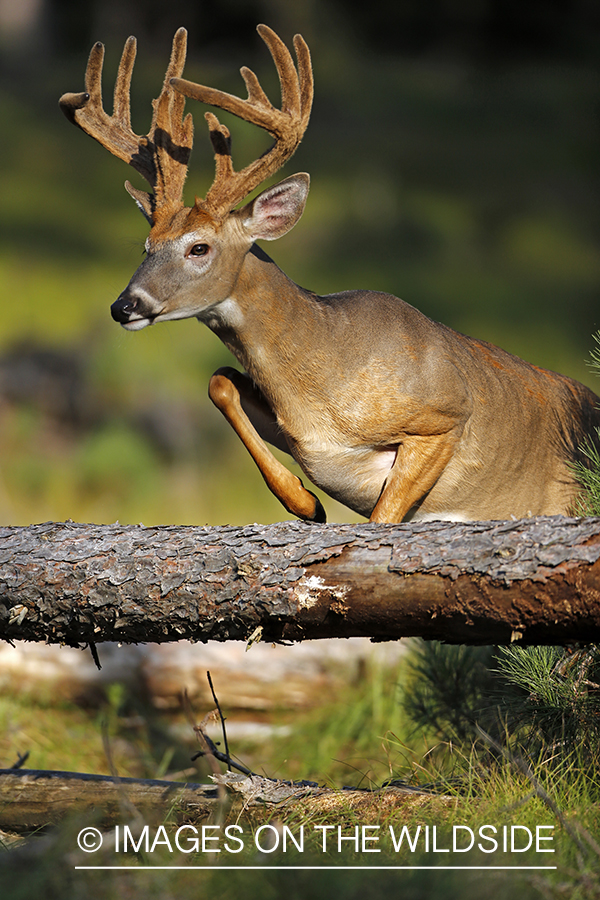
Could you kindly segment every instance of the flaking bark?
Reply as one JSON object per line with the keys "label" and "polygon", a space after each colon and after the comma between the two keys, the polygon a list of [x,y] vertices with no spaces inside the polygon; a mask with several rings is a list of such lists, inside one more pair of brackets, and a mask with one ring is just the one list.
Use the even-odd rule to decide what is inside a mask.
{"label": "flaking bark", "polygon": [[382,641],[417,635],[427,638],[469,643],[506,643],[518,639],[531,644],[600,641],[600,518],[543,517],[511,522],[447,523],[388,525],[310,525],[298,522],[238,527],[156,527],[62,523],[0,528],[0,637],[76,645],[106,641],[135,642],[246,640],[260,628],[263,641],[298,641],[311,638],[366,636]]}

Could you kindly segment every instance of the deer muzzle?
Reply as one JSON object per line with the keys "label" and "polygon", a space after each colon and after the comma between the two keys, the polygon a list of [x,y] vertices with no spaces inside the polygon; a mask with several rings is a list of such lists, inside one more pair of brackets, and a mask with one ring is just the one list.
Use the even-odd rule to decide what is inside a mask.
{"label": "deer muzzle", "polygon": [[111,306],[111,314],[113,319],[120,324],[125,325],[129,323],[132,317],[137,318],[142,318],[144,317],[139,308],[139,298],[133,295],[126,289]]}

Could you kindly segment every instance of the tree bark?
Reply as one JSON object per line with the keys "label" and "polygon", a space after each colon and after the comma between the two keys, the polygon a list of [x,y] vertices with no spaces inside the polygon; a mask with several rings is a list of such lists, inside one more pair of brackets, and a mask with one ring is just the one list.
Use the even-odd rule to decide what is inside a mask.
{"label": "tree bark", "polygon": [[510,522],[446,523],[387,525],[310,525],[298,522],[238,527],[155,527],[62,523],[0,528],[0,637],[76,645],[106,641],[135,642],[246,640],[259,633],[262,640],[279,642],[332,637],[367,636],[380,641],[415,635],[454,642],[500,644],[518,640],[532,644],[600,641],[600,519],[538,518]]}

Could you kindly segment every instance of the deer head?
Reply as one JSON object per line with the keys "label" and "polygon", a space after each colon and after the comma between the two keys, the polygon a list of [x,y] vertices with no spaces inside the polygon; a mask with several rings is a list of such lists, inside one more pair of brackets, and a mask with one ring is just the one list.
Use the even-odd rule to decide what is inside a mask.
{"label": "deer head", "polygon": [[[115,84],[113,116],[103,110],[101,83],[104,48],[99,42],[92,48],[85,75],[85,92],[61,96],[60,105],[66,116],[113,154],[128,163],[147,180],[154,193],[143,191],[126,182],[126,188],[152,227],[146,243],[147,256],[124,291],[111,308],[113,317],[127,329],[136,330],[156,321],[204,315],[229,295],[247,253],[256,239],[274,240],[289,231],[302,215],[310,182],[307,174],[294,175],[262,193],[240,210],[235,207],[294,154],[308,124],[314,92],[309,50],[301,35],[294,36],[297,69],[287,48],[271,28],[260,24],[257,30],[270,51],[278,72],[281,88],[281,110],[272,105],[250,68],[240,69],[249,94],[246,100],[181,78],[186,56],[187,32],[181,27],[174,36],[171,57],[160,96],[153,102],[153,117],[148,135],[138,136],[132,130],[130,116],[130,85],[137,44],[132,36],[125,44]],[[238,172],[232,165],[230,132],[211,111],[205,114],[215,157],[215,178],[205,198],[196,198],[193,207],[185,207],[182,196],[193,140],[192,115],[182,116],[186,96],[229,112],[268,131],[276,140],[270,150]]]}

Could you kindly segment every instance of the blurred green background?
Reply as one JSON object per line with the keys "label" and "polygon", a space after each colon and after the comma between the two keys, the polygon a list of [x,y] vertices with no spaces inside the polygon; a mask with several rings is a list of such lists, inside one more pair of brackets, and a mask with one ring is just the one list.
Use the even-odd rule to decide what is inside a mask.
{"label": "blurred green background", "polygon": [[[210,372],[232,360],[215,337],[194,321],[175,322],[131,334],[112,323],[108,309],[140,262],[147,226],[121,185],[128,176],[142,187],[137,175],[64,120],[56,103],[62,92],[82,90],[86,56],[95,39],[106,43],[105,94],[108,108],[117,61],[125,38],[132,32],[140,41],[133,88],[134,129],[144,134],[150,123],[150,101],[159,91],[175,28],[184,24],[191,34],[186,77],[242,94],[239,65],[253,66],[273,98],[278,97],[273,63],[253,27],[262,20],[288,41],[299,30],[312,48],[316,82],[314,114],[302,145],[280,177],[299,171],[311,172],[312,186],[305,217],[287,237],[265,248],[294,280],[320,293],[356,287],[391,291],[451,327],[492,341],[529,360],[594,384],[585,362],[600,324],[599,81],[600,8],[589,0],[571,3],[504,0],[370,2],[259,0],[170,0],[0,0],[0,99],[2,186],[0,201],[0,524],[71,518],[79,521],[212,524],[280,520],[288,515],[270,495],[242,446],[205,396]],[[188,203],[212,181],[212,157],[200,106],[188,103],[196,119],[196,142],[186,193]],[[234,157],[239,167],[266,147],[264,134],[233,120]],[[330,520],[353,521],[352,513],[326,499]]]}

